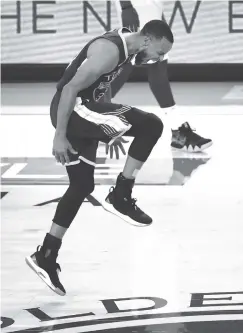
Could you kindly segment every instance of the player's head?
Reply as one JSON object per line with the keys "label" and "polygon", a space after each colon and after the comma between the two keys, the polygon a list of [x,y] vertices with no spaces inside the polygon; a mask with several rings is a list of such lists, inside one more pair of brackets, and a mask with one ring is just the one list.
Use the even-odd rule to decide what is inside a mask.
{"label": "player's head", "polygon": [[147,63],[150,59],[154,62],[163,60],[163,56],[171,50],[174,40],[173,34],[169,26],[165,21],[159,20],[153,20],[148,22],[147,22],[141,30],[140,33],[143,42],[136,58],[136,63]]}

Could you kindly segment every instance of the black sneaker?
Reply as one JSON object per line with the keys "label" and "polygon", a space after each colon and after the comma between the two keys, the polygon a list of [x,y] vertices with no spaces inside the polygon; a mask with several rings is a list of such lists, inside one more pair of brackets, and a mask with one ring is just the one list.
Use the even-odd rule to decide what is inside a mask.
{"label": "black sneaker", "polygon": [[30,256],[29,256],[25,258],[26,262],[31,269],[47,284],[49,288],[59,295],[63,296],[67,293],[66,292],[64,288],[59,279],[58,275],[61,270],[60,266],[56,261],[56,256],[50,255],[46,257],[44,252],[43,247],[38,246],[36,252]]}
{"label": "black sneaker", "polygon": [[178,130],[172,130],[172,140],[171,145],[173,148],[188,152],[200,152],[208,148],[212,145],[212,140],[210,139],[206,139],[195,133],[191,128],[187,121],[185,123],[180,126]]}
{"label": "black sneaker", "polygon": [[143,212],[136,204],[136,199],[131,198],[131,194],[134,184],[134,180],[126,179],[120,174],[117,179],[116,187],[111,187],[110,192],[106,198],[102,203],[103,208],[108,211],[116,215],[125,221],[133,225],[138,226],[149,226],[152,222],[152,218]]}

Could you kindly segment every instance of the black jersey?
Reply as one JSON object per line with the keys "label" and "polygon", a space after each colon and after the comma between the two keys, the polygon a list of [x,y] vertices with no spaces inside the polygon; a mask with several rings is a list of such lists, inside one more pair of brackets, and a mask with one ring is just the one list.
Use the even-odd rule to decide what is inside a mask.
{"label": "black jersey", "polygon": [[123,66],[131,60],[132,56],[128,57],[127,47],[124,39],[121,32],[132,32],[126,28],[122,28],[122,29],[110,31],[105,33],[104,34],[93,39],[87,44],[67,67],[62,77],[57,85],[57,90],[61,91],[66,84],[72,79],[81,65],[87,58],[87,51],[91,43],[95,40],[100,38],[104,38],[109,40],[116,44],[119,50],[119,61],[115,69],[108,73],[103,75],[96,80],[92,85],[85,89],[79,92],[77,96],[81,97],[83,99],[91,101],[98,101],[105,94],[109,87],[111,82],[122,72]]}

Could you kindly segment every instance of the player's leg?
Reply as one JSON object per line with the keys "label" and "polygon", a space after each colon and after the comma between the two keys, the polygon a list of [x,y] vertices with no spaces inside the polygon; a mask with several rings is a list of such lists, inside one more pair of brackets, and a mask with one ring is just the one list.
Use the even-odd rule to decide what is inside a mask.
{"label": "player's leg", "polygon": [[[133,224],[144,226],[151,224],[152,219],[135,205],[135,202],[131,196],[137,172],[141,169],[161,135],[163,130],[163,123],[158,117],[150,113],[147,113],[132,107],[124,105],[109,103],[104,103],[90,102],[85,104],[85,107],[77,104],[70,118],[68,129],[76,138],[91,138],[111,144],[118,137],[125,135],[135,137],[129,149],[127,159],[123,171],[118,177],[116,186],[112,192],[104,203],[103,207],[127,221]],[[83,155],[79,158],[89,159]]]}
{"label": "player's leg", "polygon": [[179,128],[178,125],[178,117],[173,113],[174,109],[172,108],[175,104],[168,79],[167,67],[163,65],[164,62],[160,63],[152,64],[148,66],[148,75],[150,87],[154,94],[160,107],[166,109],[166,120],[168,124],[172,130],[172,135],[171,146],[176,149],[191,152],[199,152],[204,150],[212,145],[212,140],[201,136],[195,133],[191,128],[188,122],[184,122]]}
{"label": "player's leg", "polygon": [[[37,251],[30,256],[26,257],[26,262],[33,270],[53,291],[62,296],[66,294],[65,288],[64,288],[59,279],[60,266],[57,262],[57,256],[62,244],[62,239],[70,226],[84,200],[94,189],[94,166],[86,163],[75,157],[72,162],[66,168],[69,178],[69,186],[65,193],[62,197],[57,206],[56,210],[50,230],[44,238],[42,246],[37,246]],[[71,139],[70,141],[72,145],[74,145]],[[74,146],[76,150],[78,148]]]}
{"label": "player's leg", "polygon": [[147,66],[148,74],[148,79],[150,88],[158,103],[161,108],[170,108],[175,105],[175,103],[170,83],[168,77],[167,64],[167,60],[164,60],[164,61],[153,64],[151,64]]}
{"label": "player's leg", "polygon": [[[164,109],[167,115],[166,121],[172,129],[172,137],[171,146],[174,148],[186,151],[195,152],[201,151],[211,146],[212,144],[212,140],[201,136],[195,133],[187,122],[183,123],[178,129],[178,119],[173,114],[175,103],[168,76],[167,67],[168,55],[165,55],[164,61],[148,66],[148,79],[150,87],[160,107]],[[149,20],[162,18],[163,8],[163,1],[159,0],[147,0],[143,1],[137,0],[132,0],[131,3],[138,14],[140,22],[140,27],[143,27]]]}
{"label": "player's leg", "polygon": [[[81,137],[72,136],[72,132],[78,131],[85,132],[86,123],[81,123],[81,127],[77,127],[75,122],[69,121],[67,137],[72,146],[79,154],[74,155],[70,153],[70,162],[66,167],[67,172],[69,179],[69,187],[59,202],[53,220],[50,230],[45,237],[42,246],[37,246],[37,251],[30,256],[26,258],[26,262],[51,289],[60,295],[65,295],[66,292],[58,277],[58,272],[61,268],[56,261],[63,237],[70,226],[84,200],[94,189],[94,172],[96,152],[98,146],[98,142],[94,140]],[[60,92],[56,92],[51,104],[51,118],[53,126],[56,127],[57,115],[57,109],[60,97]],[[76,117],[73,111],[71,118]]]}
{"label": "player's leg", "polygon": [[[155,115],[124,105],[109,103],[103,103],[91,102],[87,103],[83,106],[78,98],[74,111],[71,115],[68,127],[68,132],[77,138],[87,138],[102,141],[111,144],[116,138],[126,134],[134,137],[128,153],[128,157],[125,165],[123,178],[125,178],[122,183],[126,189],[126,195],[130,194],[129,207],[125,205],[124,210],[121,206],[119,209],[130,218],[128,220],[136,219],[137,224],[146,225],[151,223],[151,219],[139,210],[134,211],[136,206],[132,205],[131,194],[131,189],[134,183],[136,174],[146,160],[162,133],[163,127],[162,121]],[[90,158],[83,155],[79,157],[90,161]],[[137,214],[137,216],[132,216],[132,214]],[[119,195],[119,200],[122,198]]]}
{"label": "player's leg", "polygon": [[[148,79],[150,87],[160,107],[163,108],[171,107],[175,105],[175,103],[173,95],[168,77],[167,67],[168,55],[165,55],[164,61],[157,63],[152,66],[148,66]],[[161,20],[163,11],[163,1],[159,0],[145,0],[147,1],[132,0],[131,2],[134,7],[139,15],[140,25],[141,29],[148,21],[152,20],[157,19]]]}
{"label": "player's leg", "polygon": [[[157,101],[161,108],[173,107],[175,103],[170,85],[168,78],[167,67],[167,61],[168,57],[166,54],[163,62],[157,63],[152,69],[149,65],[148,70],[148,78],[150,87]],[[133,7],[136,11],[139,17],[140,27],[141,28],[149,21],[155,19],[161,20],[162,16],[163,6],[163,1],[151,0],[142,1],[138,0],[129,1]],[[126,8],[123,12],[129,14],[129,9]],[[118,4],[116,0],[116,5],[118,9]],[[120,18],[122,17],[120,8]],[[123,21],[121,25],[125,26]],[[128,20],[126,20],[130,26]]]}
{"label": "player's leg", "polygon": [[[173,96],[168,78],[167,67],[167,60],[168,56],[165,54],[165,60],[161,62],[156,65],[157,72],[153,71],[150,74],[150,67],[148,70],[149,76],[148,76],[150,87],[153,93],[161,108],[165,108],[173,106],[175,104]],[[152,0],[140,1],[142,0],[132,0],[130,2],[133,7],[136,11],[139,17],[140,27],[141,28],[149,21],[155,19],[162,19],[162,9],[163,3],[162,1]],[[118,79],[112,83],[112,98],[119,91],[128,78],[132,71],[132,67],[130,64],[130,74],[128,68],[123,71]],[[122,21],[122,12],[121,7],[119,1],[115,1],[116,6],[121,25],[125,27],[127,23],[131,27],[133,22],[129,23],[129,19]],[[129,8],[125,8],[123,18],[126,13],[129,15]],[[132,19],[132,14],[129,18]]]}
{"label": "player's leg", "polygon": [[111,188],[111,190],[106,199],[102,203],[103,207],[110,212],[118,216],[127,222],[137,226],[149,226],[152,222],[152,218],[142,211],[136,204],[136,200],[132,198],[132,190],[135,183],[136,177],[139,171],[143,166],[161,135],[163,130],[163,123],[158,117],[153,114],[145,112],[135,108],[130,109],[121,115],[133,126],[123,135],[131,136],[134,137],[129,149],[128,154],[123,171],[118,177],[116,182],[116,186]]}

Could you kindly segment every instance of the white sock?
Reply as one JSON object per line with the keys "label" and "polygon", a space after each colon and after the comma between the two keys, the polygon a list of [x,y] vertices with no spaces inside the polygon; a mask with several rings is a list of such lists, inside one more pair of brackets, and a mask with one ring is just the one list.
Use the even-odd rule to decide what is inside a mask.
{"label": "white sock", "polygon": [[166,108],[160,109],[163,110],[164,118],[165,121],[167,125],[168,126],[172,129],[175,130],[179,128],[182,124],[183,123],[185,122],[184,117],[183,117],[180,115],[179,114],[176,105],[174,105],[174,106]]}

